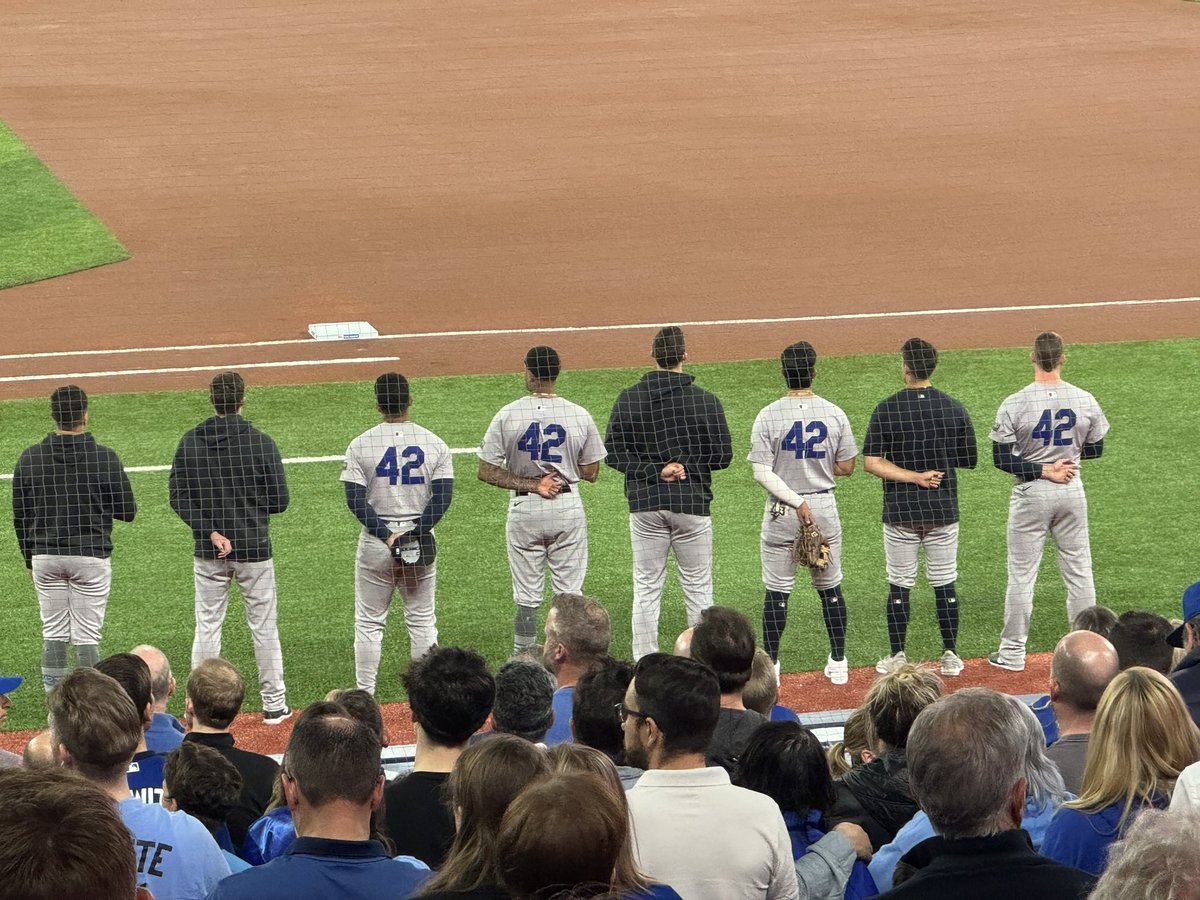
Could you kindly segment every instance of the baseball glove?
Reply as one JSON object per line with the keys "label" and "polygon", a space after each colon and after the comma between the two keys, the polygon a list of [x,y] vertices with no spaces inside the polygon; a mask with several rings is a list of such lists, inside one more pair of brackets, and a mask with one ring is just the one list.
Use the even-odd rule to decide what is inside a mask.
{"label": "baseball glove", "polygon": [[814,571],[822,570],[828,565],[831,554],[830,545],[816,524],[807,524],[801,521],[797,535],[792,545],[791,553],[793,562],[798,566],[803,565]]}

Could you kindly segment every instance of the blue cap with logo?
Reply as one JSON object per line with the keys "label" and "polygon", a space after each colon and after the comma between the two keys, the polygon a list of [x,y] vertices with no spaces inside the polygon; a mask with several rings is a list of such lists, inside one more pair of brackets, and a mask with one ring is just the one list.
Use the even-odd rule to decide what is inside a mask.
{"label": "blue cap with logo", "polygon": [[[1184,591],[1182,598],[1182,617],[1185,623],[1195,617],[1200,615],[1200,582],[1195,582]],[[1181,625],[1172,632],[1167,638],[1167,643],[1173,646],[1182,648],[1184,644],[1184,637],[1185,625]]]}

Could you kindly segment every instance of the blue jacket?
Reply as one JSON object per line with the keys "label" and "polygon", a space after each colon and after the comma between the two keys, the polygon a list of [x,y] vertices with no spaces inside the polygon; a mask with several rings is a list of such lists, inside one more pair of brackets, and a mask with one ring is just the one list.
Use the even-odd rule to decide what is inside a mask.
{"label": "blue jacket", "polygon": [[240,855],[253,866],[262,865],[286,853],[296,839],[296,834],[291,811],[288,807],[284,806],[271,811],[252,823],[247,832]]}
{"label": "blue jacket", "polygon": [[175,716],[164,713],[155,713],[150,728],[146,731],[145,736],[148,749],[156,753],[166,754],[181,744],[185,733],[183,727]]}
{"label": "blue jacket", "polygon": [[[1096,812],[1090,812],[1064,807],[1054,816],[1041,849],[1043,856],[1097,876],[1106,868],[1109,846],[1123,836],[1125,830],[1136,816],[1136,810],[1121,823],[1124,805],[1118,801]],[[1159,795],[1148,804],[1160,809],[1166,808],[1170,799]]]}
{"label": "blue jacket", "polygon": [[357,898],[405,898],[413,895],[430,875],[428,867],[420,861],[410,857],[389,858],[382,844],[375,841],[345,841],[304,837],[297,839],[287,853],[267,864],[227,877],[208,896],[208,900],[324,900],[335,897],[350,900]]}
{"label": "blue jacket", "polygon": [[[919,844],[936,835],[925,811],[919,811],[897,834],[893,841],[878,850],[870,861],[869,870],[879,888],[884,891],[891,889],[896,865],[905,854]],[[1035,850],[1042,846],[1048,827],[1059,807],[1048,803],[1040,805],[1028,797],[1021,826],[1029,835]]]}
{"label": "blue jacket", "polygon": [[557,688],[553,696],[553,721],[544,738],[544,743],[548,746],[572,742],[573,738],[570,727],[570,723],[573,712],[573,704],[574,686]]}
{"label": "blue jacket", "polygon": [[[791,811],[782,813],[791,839],[794,860],[799,859],[807,853],[810,846],[825,836],[826,832],[821,814],[811,810],[803,820],[797,813]],[[866,866],[861,860],[856,860],[844,892],[845,900],[863,900],[878,895],[876,884]]]}

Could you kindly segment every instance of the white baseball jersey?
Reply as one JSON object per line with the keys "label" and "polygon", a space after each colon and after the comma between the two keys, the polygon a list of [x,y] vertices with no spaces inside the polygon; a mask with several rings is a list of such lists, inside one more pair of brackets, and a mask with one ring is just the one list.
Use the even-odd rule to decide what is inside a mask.
{"label": "white baseball jersey", "polygon": [[815,493],[833,489],[835,484],[834,463],[853,458],[859,453],[847,415],[838,406],[817,395],[800,397],[786,396],[769,405],[760,412],[754,423],[748,460],[752,463],[768,465],[791,489],[800,494]]}
{"label": "white baseball jersey", "polygon": [[429,501],[432,493],[431,481],[453,478],[453,460],[448,445],[426,428],[411,422],[381,423],[359,436],[349,445],[340,480],[366,486],[368,501],[380,518],[398,523],[418,519]]}
{"label": "white baseball jersey", "polygon": [[1084,444],[1097,442],[1103,438],[1109,429],[1109,423],[1093,395],[1069,383],[1043,384],[1035,382],[1008,397],[1000,407],[990,438],[994,442],[1014,445],[1014,454],[1027,462],[1045,464],[1064,458],[1078,464]]}
{"label": "white baseball jersey", "polygon": [[498,466],[503,465],[519,476],[540,478],[550,465],[572,484],[580,482],[580,467],[602,461],[608,453],[592,416],[584,408],[561,397],[542,397],[530,395],[506,405],[495,415],[486,432],[478,455],[481,460]]}

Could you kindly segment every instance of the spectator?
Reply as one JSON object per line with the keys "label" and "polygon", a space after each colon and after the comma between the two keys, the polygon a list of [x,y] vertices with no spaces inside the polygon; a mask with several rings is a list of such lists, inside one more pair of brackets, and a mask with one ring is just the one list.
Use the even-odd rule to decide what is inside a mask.
{"label": "spectator", "polygon": [[152,725],[146,734],[147,748],[154,752],[164,754],[182,744],[185,729],[176,717],[167,713],[167,706],[177,687],[169,662],[161,650],[149,645],[138,645],[131,652],[146,662],[150,669],[154,713]]}
{"label": "spectator", "polygon": [[88,396],[79,386],[69,385],[55,389],[49,403],[56,430],[21,454],[12,478],[13,522],[19,546],[37,595],[42,622],[43,650],[41,667],[45,691],[49,694],[68,671],[68,643],[73,644],[78,666],[93,666],[99,659],[99,644],[111,587],[112,522],[133,522],[137,508],[129,479],[116,452],[98,443],[89,432]]}
{"label": "spectator", "polygon": [[284,793],[281,773],[277,773],[273,787],[271,797],[262,816],[253,822],[249,827],[241,847],[241,857],[254,866],[262,865],[286,853],[296,839],[295,825]]}
{"label": "spectator", "polygon": [[574,691],[571,722],[573,737],[576,744],[602,752],[614,763],[623,787],[627,790],[635,784],[642,773],[641,769],[625,764],[624,737],[617,709],[623,700],[633,676],[633,668],[628,662],[607,658],[600,665],[581,676]]}
{"label": "spectator", "polygon": [[142,733],[143,718],[122,688],[112,678],[91,668],[80,667],[64,678],[48,698],[49,722],[60,761],[106,793],[117,805],[117,809],[133,838],[139,881],[150,889],[156,900],[194,900],[207,895],[231,871],[215,841],[201,823],[181,812],[173,812],[130,795],[126,774]]}
{"label": "spectator", "polygon": [[516,736],[535,744],[543,743],[547,732],[554,718],[553,699],[555,689],[553,679],[541,664],[517,659],[505,663],[495,675],[495,697],[490,718],[492,731]]}
{"label": "spectator", "polygon": [[1112,845],[1107,866],[1089,900],[1196,900],[1200,895],[1200,857],[1195,850],[1200,844],[1200,819],[1194,814],[1174,815],[1156,810],[1145,810],[1130,827],[1125,837]]}
{"label": "spectator", "polygon": [[30,769],[55,769],[61,767],[55,756],[55,750],[51,733],[48,728],[37,733],[27,742],[22,755],[23,766]]}
{"label": "spectator", "polygon": [[[1024,771],[1026,782],[1024,813],[1020,825],[1028,835],[1035,850],[1040,848],[1051,820],[1064,801],[1072,797],[1065,789],[1061,774],[1051,760],[1046,756],[1044,734],[1040,723],[1033,710],[1016,698],[1007,697],[1021,715],[1026,731],[1027,740],[1024,759]],[[885,890],[893,886],[893,875],[896,865],[903,856],[923,841],[934,836],[935,832],[926,812],[920,811],[898,833],[895,839],[875,854],[869,866],[876,884]]]}
{"label": "spectator", "polygon": [[156,804],[161,802],[165,756],[148,751],[145,734],[153,722],[150,669],[141,658],[130,654],[115,654],[96,663],[97,670],[113,678],[132,700],[142,717],[142,732],[127,774],[127,778],[131,795],[138,797],[146,803]]}
{"label": "spectator", "polygon": [[371,693],[365,690],[357,689],[339,689],[331,691],[326,695],[326,700],[341,705],[352,718],[368,727],[378,738],[381,748],[386,748],[388,744],[381,706]]}
{"label": "spectator", "polygon": [[232,873],[243,871],[251,865],[235,854],[226,822],[229,813],[237,804],[242,785],[241,775],[228,760],[215,750],[200,744],[188,742],[173,750],[166,758],[161,805],[171,811],[181,811],[200,821],[214,838],[224,854]]}
{"label": "spectator", "polygon": [[[8,695],[23,684],[23,676],[0,676],[0,730],[2,730],[8,714],[8,710],[11,706],[11,701]],[[21,757],[14,753],[0,748],[0,769],[16,767],[21,764]]]}
{"label": "spectator", "polygon": [[579,678],[607,658],[611,636],[611,624],[608,612],[598,600],[578,594],[564,593],[555,596],[545,621],[543,653],[545,667],[554,675],[557,685],[553,700],[554,719],[544,741],[551,746],[572,740],[570,725],[573,692]]}
{"label": "spectator", "polygon": [[[590,772],[560,772],[523,790],[505,812],[497,838],[497,853],[502,862],[503,881],[513,898],[529,900],[574,892],[583,898],[610,891],[612,895],[630,898],[657,898],[679,900],[679,895],[669,887],[649,884],[633,867],[625,794],[614,772],[610,780]],[[611,764],[599,753],[600,760],[612,770]]]}
{"label": "spectator", "polygon": [[[557,775],[574,774],[590,774],[599,778],[610,798],[609,802],[620,807],[622,816],[628,824],[628,804],[624,795],[626,788],[610,758],[604,753],[577,743],[569,743],[550,748],[548,755],[553,773]],[[633,897],[677,898],[677,894],[670,887],[650,884],[649,879],[639,871],[634,860],[632,839],[627,831],[621,848],[617,854],[613,866],[613,878],[610,886],[614,892],[633,892]]]}
{"label": "spectator", "polygon": [[295,823],[297,839],[283,856],[228,878],[210,895],[209,900],[316,900],[410,896],[428,876],[428,866],[412,857],[391,858],[381,843],[370,839],[373,813],[381,804],[386,780],[382,770],[379,736],[336,703],[322,702],[307,707],[297,720],[288,742],[282,778],[285,795]]}
{"label": "spectator", "polygon": [[1173,630],[1168,620],[1153,612],[1130,611],[1121,614],[1109,636],[1110,641],[1117,650],[1121,671],[1136,666],[1148,667],[1166,676],[1170,673],[1173,661],[1173,648],[1166,640]]}
{"label": "spectator", "polygon": [[99,788],[58,769],[32,771],[18,768],[0,769],[0,833],[5,837],[0,843],[0,897],[4,900],[62,900],[66,898],[95,898],[99,900],[154,900],[146,889],[139,886],[132,836],[111,801]]}
{"label": "spectator", "polygon": [[929,705],[915,720],[908,743],[911,783],[937,835],[919,845],[903,859],[920,870],[903,884],[880,896],[889,900],[933,900],[970,898],[974,900],[1007,900],[1020,896],[1061,900],[1082,900],[1095,881],[1088,875],[1038,856],[1020,825],[1025,799],[1025,769],[1029,729],[1023,714],[1009,698],[986,689],[968,687]]}
{"label": "spectator", "polygon": [[706,665],[716,673],[721,691],[719,718],[706,754],[706,765],[718,765],[733,773],[740,755],[755,730],[767,721],[766,716],[745,707],[742,694],[750,678],[755,651],[755,636],[749,621],[738,611],[725,607],[714,606],[702,611],[700,622],[694,628],[691,646],[691,658]]}
{"label": "spectator", "polygon": [[1191,720],[1180,696],[1164,675],[1142,667],[1133,667],[1116,676],[1105,691],[1098,708],[1089,744],[1080,797],[1063,806],[1052,822],[1041,852],[1046,856],[1099,876],[1103,870],[1109,845],[1119,839],[1138,812],[1147,807],[1165,808],[1169,804],[1175,781],[1188,766],[1200,759],[1200,732]]}
{"label": "spectator", "polygon": [[1117,621],[1117,616],[1112,610],[1104,606],[1096,605],[1082,610],[1071,623],[1071,631],[1088,631],[1093,632],[1108,639]]}
{"label": "spectator", "polygon": [[879,749],[878,742],[872,727],[869,715],[864,707],[860,707],[849,715],[843,727],[843,739],[831,746],[826,755],[827,760],[832,776],[836,779],[840,779],[854,769],[872,762],[876,757]]}
{"label": "spectator", "polygon": [[800,722],[799,716],[789,708],[777,704],[779,683],[775,665],[766,651],[759,647],[755,652],[750,678],[743,691],[742,699],[746,708],[754,711],[771,721],[783,721]]}
{"label": "spectator", "polygon": [[467,748],[461,755],[448,782],[449,795],[458,828],[451,850],[443,866],[426,885],[421,897],[456,898],[502,899],[509,896],[503,887],[496,842],[501,821],[510,804],[526,786],[546,778],[550,771],[546,753],[529,742],[510,735],[498,735],[491,739]]}
{"label": "spectator", "polygon": [[691,658],[691,644],[694,631],[694,627],[689,627],[678,635],[674,643],[672,652],[674,656],[687,658]]}
{"label": "spectator", "polygon": [[868,764],[853,769],[837,783],[838,799],[833,811],[827,818],[830,824],[853,822],[863,827],[871,841],[872,849],[876,850],[893,840],[898,830],[916,814],[918,808],[910,790],[906,751],[909,732],[919,713],[941,696],[942,682],[932,671],[909,664],[902,664],[876,680],[865,697],[864,705],[881,749],[879,756]]}
{"label": "spectator", "polygon": [[434,648],[411,664],[401,680],[408,696],[416,739],[415,764],[412,773],[391,783],[385,791],[385,829],[398,852],[416,857],[435,870],[442,866],[455,837],[455,822],[445,795],[448,779],[471,736],[482,726],[491,710],[496,686],[483,658],[473,651],[452,647]]}
{"label": "spectator", "polygon": [[774,722],[763,726],[752,737],[743,754],[736,784],[772,797],[782,812],[790,836],[793,858],[799,860],[813,848],[814,858],[824,862],[827,869],[802,884],[802,896],[811,900],[856,900],[875,896],[878,892],[863,860],[870,858],[869,840],[862,828],[849,822],[838,825],[834,833],[849,845],[850,851],[836,855],[815,847],[827,833],[823,815],[830,811],[836,799],[836,792],[820,742],[812,732],[793,722]]}
{"label": "spectator", "polygon": [[1052,659],[1050,681],[1050,706],[1058,738],[1047,751],[1048,756],[1058,767],[1063,776],[1067,790],[1076,796],[1080,793],[1089,739],[1099,702],[1106,688],[1119,671],[1119,660],[1116,650],[1109,641],[1097,634],[1085,630],[1068,633],[1057,645]]}
{"label": "spectator", "polygon": [[1169,645],[1187,650],[1187,655],[1178,663],[1170,678],[1182,695],[1194,722],[1200,725],[1200,581],[1188,587],[1183,594],[1182,613],[1184,624],[1173,631],[1167,640]]}
{"label": "spectator", "polygon": [[248,827],[262,815],[270,801],[279,765],[269,757],[238,748],[229,729],[241,708],[245,692],[243,679],[235,667],[224,659],[205,659],[192,672],[186,685],[186,714],[191,727],[184,741],[200,743],[217,750],[237,768],[244,781],[238,805],[229,815],[228,822],[231,837],[235,847],[243,847]]}
{"label": "spectator", "polygon": [[637,856],[649,876],[676,889],[684,897],[756,898],[795,897],[798,889],[788,833],[777,805],[768,798],[731,784],[727,770],[706,766],[704,756],[719,718],[721,691],[717,677],[708,667],[693,660],[656,653],[641,658],[621,709],[627,761],[647,771],[627,794]]}

